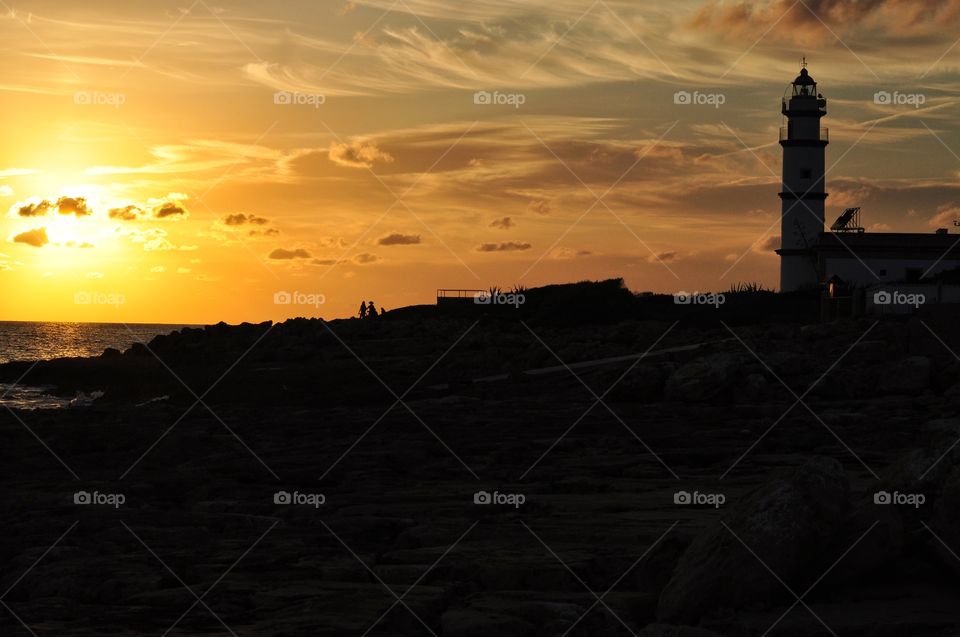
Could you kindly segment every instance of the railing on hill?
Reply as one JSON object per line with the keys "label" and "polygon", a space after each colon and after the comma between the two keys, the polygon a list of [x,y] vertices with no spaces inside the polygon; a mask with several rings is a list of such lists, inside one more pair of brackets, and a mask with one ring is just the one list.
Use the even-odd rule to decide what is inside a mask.
{"label": "railing on hill", "polygon": [[472,289],[437,289],[437,304],[456,302],[472,302],[478,294],[486,293],[486,290]]}

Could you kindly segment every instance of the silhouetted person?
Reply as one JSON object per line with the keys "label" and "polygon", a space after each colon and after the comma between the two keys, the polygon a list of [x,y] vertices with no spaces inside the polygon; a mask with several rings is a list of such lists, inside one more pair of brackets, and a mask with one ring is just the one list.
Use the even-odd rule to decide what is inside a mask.
{"label": "silhouetted person", "polygon": [[366,318],[367,312],[367,307],[365,302],[361,300],[361,302],[358,315],[360,319],[362,319]]}
{"label": "silhouetted person", "polygon": [[377,310],[375,305],[373,301],[369,301],[367,308],[367,314],[369,318],[377,318]]}
{"label": "silhouetted person", "polygon": [[381,305],[379,312],[379,316],[381,316],[381,317],[385,315],[385,310]]}

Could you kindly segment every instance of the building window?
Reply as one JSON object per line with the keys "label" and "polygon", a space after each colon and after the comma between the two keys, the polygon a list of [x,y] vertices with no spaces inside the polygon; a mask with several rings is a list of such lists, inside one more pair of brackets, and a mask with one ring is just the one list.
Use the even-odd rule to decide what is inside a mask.
{"label": "building window", "polygon": [[804,179],[811,179],[812,177],[812,170],[807,168],[805,168],[801,170],[801,177]]}

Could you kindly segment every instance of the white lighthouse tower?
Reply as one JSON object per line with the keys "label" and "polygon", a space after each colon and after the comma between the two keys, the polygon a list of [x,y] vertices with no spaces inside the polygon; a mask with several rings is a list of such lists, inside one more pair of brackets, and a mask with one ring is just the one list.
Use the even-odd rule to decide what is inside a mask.
{"label": "white lighthouse tower", "polygon": [[781,258],[780,290],[786,292],[817,286],[820,282],[815,247],[824,229],[825,215],[825,150],[829,142],[828,130],[820,127],[820,119],[826,115],[826,100],[817,91],[817,84],[809,74],[804,61],[799,75],[792,83],[782,102],[782,112],[786,125],[780,129],[780,144],[783,148],[782,190],[779,194],[782,201],[781,228],[781,248],[776,252]]}

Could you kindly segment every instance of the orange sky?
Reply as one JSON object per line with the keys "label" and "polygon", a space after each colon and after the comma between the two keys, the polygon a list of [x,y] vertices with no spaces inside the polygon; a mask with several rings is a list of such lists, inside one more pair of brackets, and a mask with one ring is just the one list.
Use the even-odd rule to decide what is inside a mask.
{"label": "orange sky", "polygon": [[[165,2],[14,2],[0,18],[3,116],[0,155],[0,320],[167,322],[259,321],[300,315],[334,317],[352,314],[363,298],[388,308],[432,301],[437,287],[504,287],[623,276],[634,291],[718,290],[744,280],[777,285],[780,99],[804,54],[829,103],[828,222],[847,205],[861,205],[870,230],[924,231],[955,226],[960,145],[957,115],[960,2],[816,0],[748,3],[533,0],[479,0],[466,4],[436,0]],[[291,304],[275,303],[277,292],[298,293]],[[677,103],[678,91],[702,103]]]}

